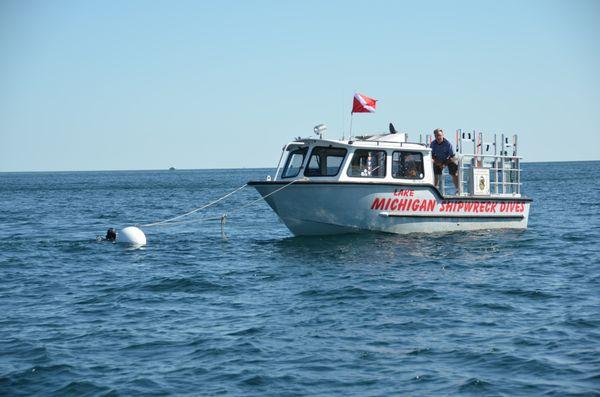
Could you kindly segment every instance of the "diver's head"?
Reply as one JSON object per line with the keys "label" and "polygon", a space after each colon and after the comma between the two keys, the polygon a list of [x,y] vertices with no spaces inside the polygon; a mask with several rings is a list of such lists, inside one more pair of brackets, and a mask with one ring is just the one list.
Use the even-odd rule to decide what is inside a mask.
{"label": "diver's head", "polygon": [[113,228],[109,228],[107,231],[105,239],[109,241],[113,241],[116,240],[117,236],[117,233],[115,229]]}

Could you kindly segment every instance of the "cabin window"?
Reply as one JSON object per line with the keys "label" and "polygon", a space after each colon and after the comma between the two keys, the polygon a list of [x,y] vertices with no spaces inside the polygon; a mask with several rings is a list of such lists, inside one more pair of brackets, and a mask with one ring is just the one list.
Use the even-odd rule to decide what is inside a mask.
{"label": "cabin window", "polygon": [[289,178],[294,177],[298,175],[302,167],[305,157],[307,153],[307,148],[305,147],[303,148],[299,148],[294,150],[289,153],[282,175],[283,178]]}
{"label": "cabin window", "polygon": [[312,151],[309,161],[304,174],[306,176],[336,176],[338,173],[344,160],[347,150],[342,148],[322,147],[315,147]]}
{"label": "cabin window", "polygon": [[423,155],[419,152],[395,151],[392,158],[392,175],[394,178],[405,179],[423,179],[424,177]]}
{"label": "cabin window", "polygon": [[351,177],[367,177],[384,178],[386,174],[386,152],[379,150],[368,150],[360,149],[355,151],[347,174]]}

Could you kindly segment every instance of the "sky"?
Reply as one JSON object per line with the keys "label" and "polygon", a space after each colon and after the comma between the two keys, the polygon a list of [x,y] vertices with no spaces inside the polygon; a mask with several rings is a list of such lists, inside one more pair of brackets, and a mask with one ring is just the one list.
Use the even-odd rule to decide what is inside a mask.
{"label": "sky", "polygon": [[354,115],[353,134],[385,132],[390,121],[412,141],[441,127],[453,141],[455,129],[519,135],[519,151],[526,161],[600,160],[600,0],[536,1],[260,1],[41,1],[1,0],[0,7],[0,172],[25,171],[117,170],[275,167],[283,145],[297,137],[313,136],[313,126],[323,123],[329,128],[325,136],[336,139],[348,132],[353,93],[357,91],[379,100],[376,113]]}

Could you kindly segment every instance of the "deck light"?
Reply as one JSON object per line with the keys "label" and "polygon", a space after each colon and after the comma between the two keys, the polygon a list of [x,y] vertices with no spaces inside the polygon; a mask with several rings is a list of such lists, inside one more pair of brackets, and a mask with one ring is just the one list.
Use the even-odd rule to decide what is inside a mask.
{"label": "deck light", "polygon": [[317,136],[318,134],[321,140],[323,138],[323,134],[326,132],[327,128],[325,124],[319,124],[314,127],[314,132]]}

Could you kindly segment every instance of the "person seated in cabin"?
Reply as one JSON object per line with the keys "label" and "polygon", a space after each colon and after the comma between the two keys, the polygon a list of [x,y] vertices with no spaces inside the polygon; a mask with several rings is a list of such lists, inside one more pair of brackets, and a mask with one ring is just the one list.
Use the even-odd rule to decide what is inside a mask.
{"label": "person seated in cabin", "polygon": [[434,185],[438,188],[439,176],[442,174],[444,167],[448,167],[449,174],[452,176],[453,183],[458,191],[458,167],[455,160],[455,154],[452,146],[450,142],[444,138],[444,134],[442,129],[435,129],[434,132],[435,139],[431,142],[430,146],[432,155],[434,174]]}
{"label": "person seated in cabin", "polygon": [[406,167],[406,172],[405,174],[407,178],[412,179],[417,179],[418,175],[416,164],[412,161],[408,161]]}

